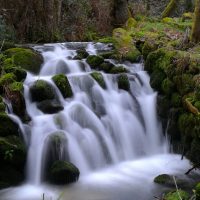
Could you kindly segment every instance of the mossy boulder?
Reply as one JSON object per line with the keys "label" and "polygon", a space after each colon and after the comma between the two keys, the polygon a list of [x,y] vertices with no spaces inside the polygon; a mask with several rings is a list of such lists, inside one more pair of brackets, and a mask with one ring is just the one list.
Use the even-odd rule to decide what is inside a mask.
{"label": "mossy boulder", "polygon": [[167,77],[163,70],[159,69],[156,69],[151,75],[150,79],[150,83],[152,87],[153,88],[158,91],[162,91],[162,84],[166,77]]}
{"label": "mossy boulder", "polygon": [[26,157],[26,148],[22,140],[17,136],[10,136],[8,137],[0,137],[0,164],[1,162],[0,169],[0,188],[3,188],[17,185],[23,182],[25,178],[25,172],[24,174],[25,169]]}
{"label": "mossy boulder", "polygon": [[180,200],[180,196],[182,200],[189,200],[190,196],[187,192],[182,190],[177,190],[179,191],[173,191],[168,193],[164,195],[164,199],[169,200]]}
{"label": "mossy boulder", "polygon": [[125,29],[129,31],[130,30],[135,29],[133,28],[137,26],[137,22],[134,18],[130,17],[125,24]]}
{"label": "mossy boulder", "polygon": [[55,92],[51,84],[48,82],[44,80],[38,80],[33,83],[34,84],[30,87],[30,91],[31,97],[33,102],[40,102],[44,100],[50,100],[55,98]]}
{"label": "mossy boulder", "polygon": [[176,87],[177,91],[178,89],[179,94],[184,95],[188,93],[193,91],[194,89],[194,85],[193,76],[190,74],[184,74],[180,75],[174,76],[173,81],[175,83]]}
{"label": "mossy boulder", "polygon": [[79,169],[76,166],[71,163],[63,161],[55,161],[50,170],[50,181],[55,184],[61,185],[65,184],[69,184],[77,181],[79,177],[80,171],[79,173]]}
{"label": "mossy boulder", "polygon": [[7,137],[0,137],[0,159],[1,163],[9,165],[14,167],[18,170],[19,170],[23,171],[25,166],[26,160],[26,153],[27,153],[25,145],[21,138],[17,136],[11,136]]}
{"label": "mossy boulder", "polygon": [[113,37],[115,46],[119,59],[123,60],[127,60],[131,62],[137,62],[138,60],[138,58],[141,54],[138,49],[137,49],[129,32],[122,28],[118,28],[113,30]]}
{"label": "mossy boulder", "polygon": [[89,53],[84,49],[80,49],[76,50],[77,55],[74,57],[74,59],[81,60],[88,57],[89,55]]}
{"label": "mossy boulder", "polygon": [[7,58],[3,63],[2,67],[5,73],[12,73],[16,76],[16,80],[18,81],[22,81],[25,80],[26,76],[27,76],[27,72],[25,70],[18,66],[14,65],[11,58]]}
{"label": "mossy boulder", "polygon": [[106,86],[103,76],[100,72],[93,72],[90,74],[93,79],[104,89],[106,88]]}
{"label": "mossy boulder", "polygon": [[44,100],[42,101],[37,103],[38,110],[39,108],[43,113],[50,114],[58,113],[58,112],[63,110],[64,108],[58,101],[54,100]]}
{"label": "mossy boulder", "polygon": [[157,44],[153,41],[145,41],[143,45],[141,50],[142,52],[142,54],[145,60],[146,60],[146,59],[149,54],[150,53],[154,51],[158,48],[158,44]]}
{"label": "mossy boulder", "polygon": [[12,73],[8,73],[3,75],[0,77],[0,94],[4,93],[3,92],[3,88],[11,83],[15,82],[16,80],[16,76]]}
{"label": "mossy boulder", "polygon": [[73,95],[73,94],[70,83],[69,82],[67,77],[63,74],[57,74],[59,75],[55,75],[52,79],[60,91],[64,98],[72,97]]}
{"label": "mossy boulder", "polygon": [[98,68],[104,61],[103,57],[95,55],[89,55],[86,60],[89,65],[93,68]]}
{"label": "mossy boulder", "polygon": [[30,49],[20,48],[13,48],[5,51],[4,54],[9,58],[11,58],[14,65],[19,66],[24,69],[36,74],[39,73],[41,65],[43,61],[42,56],[36,52]]}
{"label": "mossy boulder", "polygon": [[109,72],[114,66],[114,64],[113,64],[108,61],[104,61],[99,67],[99,69],[107,73],[109,73]]}
{"label": "mossy boulder", "polygon": [[162,83],[161,87],[164,94],[169,95],[170,95],[174,92],[175,88],[174,83],[169,79],[167,78],[163,80]]}
{"label": "mossy boulder", "polygon": [[158,176],[154,178],[154,182],[158,184],[171,185],[173,182],[173,176],[172,176],[168,174],[160,174],[162,175],[158,175]]}
{"label": "mossy boulder", "polygon": [[121,66],[116,66],[112,68],[109,72],[109,73],[114,74],[127,73],[128,71],[125,67]]}
{"label": "mossy boulder", "polygon": [[125,74],[120,74],[117,78],[118,88],[121,89],[128,91],[130,90],[130,85],[128,76]]}
{"label": "mossy boulder", "polygon": [[171,98],[171,102],[170,103],[172,107],[181,107],[182,105],[182,98],[180,94],[176,92],[174,92],[173,94],[172,92]]}
{"label": "mossy boulder", "polygon": [[12,135],[19,135],[19,127],[8,115],[4,113],[0,113],[0,137],[2,137]]}

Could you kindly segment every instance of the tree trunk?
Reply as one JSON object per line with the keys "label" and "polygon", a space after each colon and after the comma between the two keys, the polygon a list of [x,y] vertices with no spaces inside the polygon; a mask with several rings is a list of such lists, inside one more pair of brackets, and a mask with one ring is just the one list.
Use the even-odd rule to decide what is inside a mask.
{"label": "tree trunk", "polygon": [[196,43],[200,42],[200,0],[196,0],[195,9],[194,16],[194,20],[192,30],[191,40]]}
{"label": "tree trunk", "polygon": [[117,26],[123,25],[128,19],[129,15],[128,4],[127,0],[115,0],[114,3],[114,15],[115,21],[114,19],[114,24]]}
{"label": "tree trunk", "polygon": [[177,6],[179,2],[179,0],[170,0],[170,1],[165,9],[162,14],[162,18],[168,17],[173,13]]}

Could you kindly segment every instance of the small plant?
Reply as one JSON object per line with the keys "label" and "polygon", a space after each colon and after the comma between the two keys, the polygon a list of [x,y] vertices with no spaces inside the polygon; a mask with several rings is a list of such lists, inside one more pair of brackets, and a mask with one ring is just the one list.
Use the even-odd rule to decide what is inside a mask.
{"label": "small plant", "polygon": [[12,160],[14,151],[15,150],[11,149],[6,151],[5,150],[4,159],[7,160]]}

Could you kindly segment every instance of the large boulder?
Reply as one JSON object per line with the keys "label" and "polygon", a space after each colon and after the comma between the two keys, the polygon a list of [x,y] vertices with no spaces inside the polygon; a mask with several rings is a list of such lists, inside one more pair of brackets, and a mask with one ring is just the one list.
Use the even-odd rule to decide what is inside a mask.
{"label": "large boulder", "polygon": [[60,91],[64,98],[71,97],[73,96],[73,94],[70,83],[69,82],[67,77],[63,74],[57,74],[59,75],[55,75],[52,79]]}
{"label": "large boulder", "polygon": [[26,159],[26,148],[23,142],[19,137],[15,136],[11,136],[7,137],[0,137],[0,164],[1,162],[0,169],[0,188],[3,188],[12,186],[17,185],[23,182],[25,178],[25,172],[24,174]]}
{"label": "large boulder", "polygon": [[50,170],[50,180],[52,183],[60,185],[72,183],[77,181],[79,177],[80,171],[79,173],[79,169],[76,166],[69,162],[63,161],[57,161],[55,162],[54,162]]}
{"label": "large boulder", "polygon": [[93,68],[98,68],[104,61],[103,57],[95,55],[89,55],[86,60],[89,65]]}
{"label": "large boulder", "polygon": [[55,92],[51,84],[44,80],[38,80],[33,83],[34,84],[30,87],[30,91],[31,97],[33,102],[40,102],[44,100],[48,100],[56,98],[55,97]]}
{"label": "large boulder", "polygon": [[42,56],[36,52],[30,49],[20,48],[13,48],[5,51],[4,53],[7,57],[12,59],[12,63],[17,66],[21,66],[20,67],[33,73],[39,73],[41,65],[43,61]]}
{"label": "large boulder", "polygon": [[0,137],[5,136],[14,135],[18,135],[19,133],[19,126],[5,113],[0,113]]}
{"label": "large boulder", "polygon": [[84,49],[80,49],[76,50],[77,55],[74,57],[74,59],[81,60],[88,57],[89,55],[89,53]]}

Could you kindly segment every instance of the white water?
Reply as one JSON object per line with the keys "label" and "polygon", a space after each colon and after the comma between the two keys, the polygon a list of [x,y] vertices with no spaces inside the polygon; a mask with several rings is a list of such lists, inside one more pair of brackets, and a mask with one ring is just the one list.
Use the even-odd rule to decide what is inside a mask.
{"label": "white water", "polygon": [[[44,167],[46,160],[46,153],[49,147],[48,142],[50,135],[60,132],[64,135],[66,142],[58,149],[59,159],[67,160],[75,164],[79,169],[81,173],[80,181],[72,187],[65,188],[67,194],[62,198],[68,200],[75,199],[133,199],[130,195],[135,195],[134,199],[152,199],[146,196],[151,195],[156,186],[152,183],[153,177],[162,173],[182,173],[186,167],[189,167],[189,163],[183,160],[180,166],[179,156],[175,155],[167,155],[168,151],[168,145],[166,140],[162,134],[161,127],[156,116],[156,94],[149,85],[149,77],[143,70],[142,64],[131,64],[125,65],[130,72],[131,93],[118,89],[116,80],[116,76],[103,74],[106,83],[107,89],[103,89],[93,80],[89,74],[91,70],[84,60],[83,61],[71,60],[76,54],[74,49],[67,49],[64,44],[50,45],[50,50],[43,50],[44,63],[41,70],[40,74],[36,76],[29,73],[24,84],[27,110],[32,120],[30,124],[31,136],[25,136],[26,140],[29,145],[27,163],[27,180],[25,185],[19,188],[8,189],[0,193],[5,200],[35,200],[41,198],[42,192],[47,195],[46,199],[56,199],[60,191],[54,187],[46,186],[42,183],[44,174]],[[58,73],[64,73],[68,76],[74,95],[71,99],[64,99],[54,84],[56,94],[65,109],[56,114],[43,114],[30,99],[29,88],[34,81],[40,79],[46,80],[53,84],[51,77]],[[98,50],[92,43],[85,44],[88,52],[92,54],[97,54]],[[141,192],[144,182],[147,184],[145,192]],[[35,47],[41,51],[42,47]]]}

